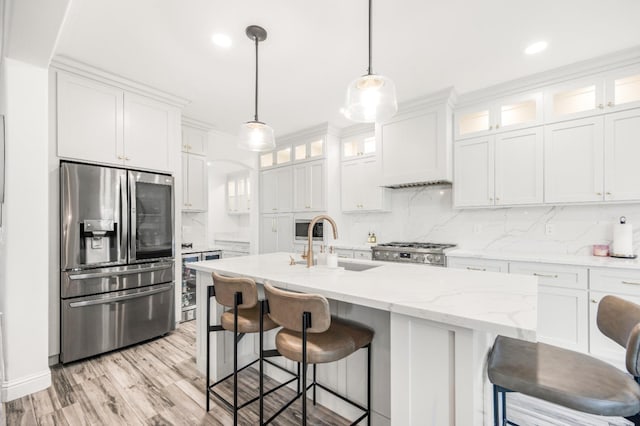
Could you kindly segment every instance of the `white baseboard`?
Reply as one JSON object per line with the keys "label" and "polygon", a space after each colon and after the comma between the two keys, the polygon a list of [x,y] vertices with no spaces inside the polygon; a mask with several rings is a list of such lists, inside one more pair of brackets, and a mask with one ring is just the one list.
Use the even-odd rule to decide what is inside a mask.
{"label": "white baseboard", "polygon": [[0,384],[0,401],[5,402],[13,400],[47,388],[51,385],[51,373],[49,369],[29,376],[28,376],[17,379],[16,380],[4,381]]}

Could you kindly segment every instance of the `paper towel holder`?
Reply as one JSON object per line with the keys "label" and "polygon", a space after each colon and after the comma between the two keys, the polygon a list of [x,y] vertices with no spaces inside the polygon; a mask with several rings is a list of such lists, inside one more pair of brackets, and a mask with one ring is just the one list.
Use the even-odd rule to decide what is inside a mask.
{"label": "paper towel holder", "polygon": [[[637,254],[618,254],[612,253],[611,252],[610,257],[628,259],[635,259],[638,257]],[[621,216],[619,220],[621,225],[622,224],[626,224],[626,218],[625,216]]]}

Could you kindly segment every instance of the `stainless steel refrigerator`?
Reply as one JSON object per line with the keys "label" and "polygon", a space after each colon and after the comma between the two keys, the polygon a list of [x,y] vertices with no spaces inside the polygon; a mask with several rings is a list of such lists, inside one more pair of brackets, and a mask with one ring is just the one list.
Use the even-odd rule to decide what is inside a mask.
{"label": "stainless steel refrigerator", "polygon": [[126,346],[165,334],[175,328],[173,181],[172,176],[84,164],[62,162],[60,167],[61,187],[61,362],[66,363]]}

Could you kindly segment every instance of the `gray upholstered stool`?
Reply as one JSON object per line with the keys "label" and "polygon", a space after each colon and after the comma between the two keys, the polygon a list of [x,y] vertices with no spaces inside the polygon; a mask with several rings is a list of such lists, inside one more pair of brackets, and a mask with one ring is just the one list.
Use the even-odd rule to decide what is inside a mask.
{"label": "gray upholstered stool", "polygon": [[[584,354],[541,343],[534,343],[501,336],[497,336],[488,361],[488,375],[494,386],[494,425],[514,425],[506,417],[506,392],[518,392],[586,413],[600,415],[625,417],[640,426],[640,387],[639,383],[640,369],[640,306],[613,296],[606,296],[601,301],[598,308],[597,324],[602,333],[626,348],[626,367],[633,377],[609,364]],[[499,400],[502,406],[502,414],[500,417]]]}
{"label": "gray upholstered stool", "polygon": [[[206,319],[208,328],[207,333],[206,378],[207,393],[206,408],[209,412],[211,395],[215,396],[228,408],[233,411],[234,419],[234,425],[238,425],[238,410],[258,400],[260,401],[259,410],[259,417],[261,425],[263,420],[263,396],[268,394],[294,381],[299,379],[297,375],[265,393],[263,386],[263,362],[268,362],[272,365],[288,373],[294,375],[280,366],[265,359],[266,357],[281,356],[277,351],[263,351],[263,333],[279,326],[267,316],[264,301],[259,300],[255,281],[249,278],[235,278],[223,276],[213,272],[213,285],[208,287],[207,311]],[[233,373],[210,385],[210,332],[229,331],[234,333]],[[238,406],[238,399],[237,378],[239,372],[259,361],[260,378],[259,395]],[[238,369],[238,343],[246,333],[259,333],[260,341],[260,355],[258,359]],[[213,296],[220,305],[230,308],[221,315],[221,325],[211,325],[211,312],[210,303]],[[215,390],[216,386],[233,376],[233,405]]]}
{"label": "gray upholstered stool", "polygon": [[[348,403],[364,411],[364,414],[354,421],[354,425],[367,418],[368,425],[371,421],[370,411],[371,403],[371,343],[374,333],[371,329],[358,323],[331,316],[327,299],[320,295],[297,293],[282,290],[265,283],[265,293],[268,303],[269,315],[274,322],[283,327],[276,336],[276,348],[285,358],[302,363],[302,375],[303,390],[264,423],[270,422],[300,397],[302,397],[302,424],[306,425],[307,402],[306,394],[309,389],[313,388],[313,403],[316,404],[316,386],[338,397]],[[346,357],[362,348],[367,348],[367,406],[364,407],[326,387],[316,381],[316,364],[334,362]],[[313,364],[313,379],[311,384],[307,386],[307,364]]]}

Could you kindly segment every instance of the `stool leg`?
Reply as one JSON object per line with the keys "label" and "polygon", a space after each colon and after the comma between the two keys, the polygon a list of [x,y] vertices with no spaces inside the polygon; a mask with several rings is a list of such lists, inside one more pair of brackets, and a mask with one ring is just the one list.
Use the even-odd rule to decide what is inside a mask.
{"label": "stool leg", "polygon": [[302,426],[306,426],[307,422],[307,403],[306,399],[307,381],[307,330],[308,325],[307,316],[308,312],[304,312],[302,320],[303,324],[302,331]]}
{"label": "stool leg", "polygon": [[263,424],[264,412],[264,407],[263,400],[264,396],[263,363],[263,344],[264,322],[263,318],[264,314],[264,303],[262,300],[260,303],[259,336],[259,422],[260,426],[264,425]]}
{"label": "stool leg", "polygon": [[238,367],[237,363],[238,353],[237,341],[238,333],[238,294],[237,292],[234,301],[234,350],[233,359],[234,365],[233,369],[234,379],[233,397],[234,403],[233,402],[234,410],[234,426],[238,426],[238,394],[237,389]]}
{"label": "stool leg", "polygon": [[316,403],[316,364],[313,364],[313,404],[315,407]]}
{"label": "stool leg", "polygon": [[505,426],[508,424],[507,415],[506,395],[506,392],[502,391],[501,393],[502,397],[502,425]]}
{"label": "stool leg", "polygon": [[210,409],[210,396],[209,392],[210,378],[210,334],[209,328],[210,322],[210,297],[208,297],[206,302],[207,306],[206,312],[206,322],[205,326],[206,330],[206,342],[207,346],[205,363],[206,361],[206,393],[205,391],[206,399],[206,409],[208,413]]}
{"label": "stool leg", "polygon": [[300,391],[300,385],[301,365],[298,361],[297,366],[297,392],[299,395]]}
{"label": "stool leg", "polygon": [[497,387],[494,383],[493,388],[493,396],[494,422],[494,426],[500,426],[499,413],[499,392]]}
{"label": "stool leg", "polygon": [[371,348],[371,344],[368,344],[367,347],[367,425],[370,426],[371,424],[371,369],[372,357]]}

